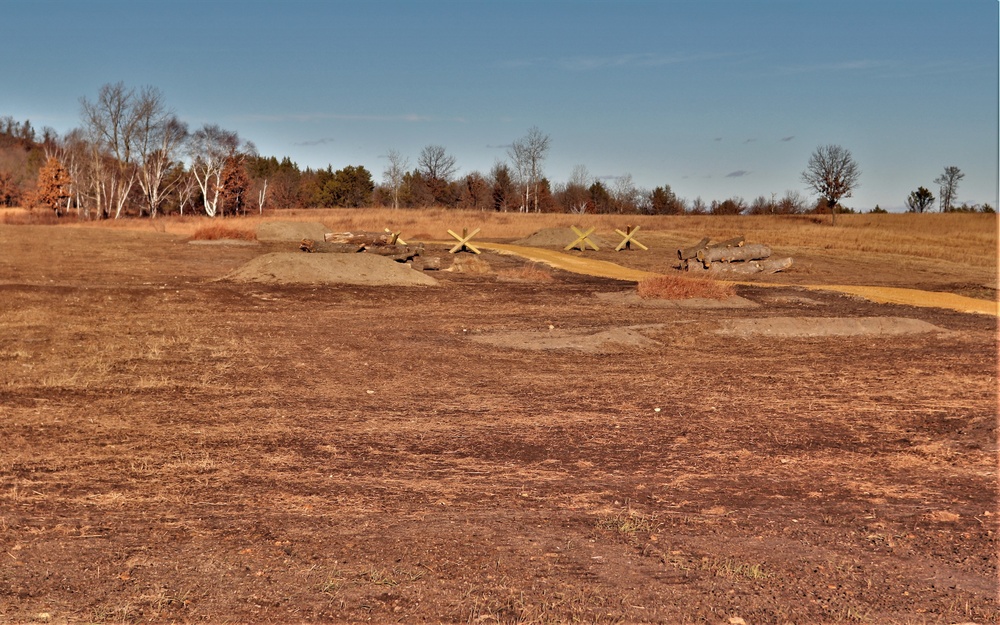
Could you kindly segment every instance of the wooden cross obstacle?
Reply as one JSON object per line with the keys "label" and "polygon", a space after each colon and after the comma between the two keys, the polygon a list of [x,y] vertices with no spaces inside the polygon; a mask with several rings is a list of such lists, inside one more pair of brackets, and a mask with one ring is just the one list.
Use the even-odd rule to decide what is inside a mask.
{"label": "wooden cross obstacle", "polygon": [[563,251],[568,251],[579,246],[580,251],[585,251],[588,245],[595,251],[599,251],[599,247],[590,240],[589,237],[595,230],[595,226],[590,228],[584,232],[575,226],[571,226],[572,231],[577,235],[577,239],[565,247]]}
{"label": "wooden cross obstacle", "polygon": [[409,244],[400,238],[401,232],[394,232],[388,228],[383,229],[390,237],[389,244],[392,245],[396,245],[396,244],[405,246]]}
{"label": "wooden cross obstacle", "polygon": [[480,232],[480,228],[477,228],[468,234],[467,229],[463,229],[462,236],[449,229],[447,233],[457,240],[458,244],[453,247],[449,250],[450,253],[455,254],[462,251],[468,251],[477,254],[481,254],[480,250],[469,242],[474,236]]}
{"label": "wooden cross obstacle", "polygon": [[648,248],[636,239],[634,237],[639,230],[641,226],[635,226],[634,229],[631,225],[627,225],[624,232],[620,230],[616,229],[615,232],[624,237],[615,249],[615,251],[620,251],[623,249],[631,250],[631,245],[634,244],[643,251],[648,251]]}

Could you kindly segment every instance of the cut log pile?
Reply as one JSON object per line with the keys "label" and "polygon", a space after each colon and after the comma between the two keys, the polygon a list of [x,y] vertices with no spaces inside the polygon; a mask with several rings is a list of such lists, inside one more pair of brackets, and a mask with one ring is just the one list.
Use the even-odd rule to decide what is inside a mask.
{"label": "cut log pile", "polygon": [[762,244],[748,244],[742,236],[714,243],[707,237],[690,247],[678,249],[679,269],[696,273],[724,274],[728,273],[737,274],[774,273],[787,269],[793,264],[792,258],[771,259],[771,248]]}
{"label": "cut log pile", "polygon": [[355,253],[364,252],[377,254],[391,258],[399,262],[411,261],[423,254],[424,244],[408,245],[398,239],[398,234],[390,233],[364,232],[345,232],[343,233],[325,233],[323,242],[310,239],[302,239],[299,248],[302,252],[313,253]]}

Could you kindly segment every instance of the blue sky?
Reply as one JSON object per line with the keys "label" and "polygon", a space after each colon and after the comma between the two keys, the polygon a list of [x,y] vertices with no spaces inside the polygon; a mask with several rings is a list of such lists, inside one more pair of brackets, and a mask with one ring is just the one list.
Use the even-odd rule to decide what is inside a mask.
{"label": "blue sky", "polygon": [[950,164],[964,171],[957,201],[998,203],[998,0],[505,0],[320,1],[150,0],[6,0],[0,54],[0,113],[64,132],[80,124],[79,99],[94,99],[101,84],[153,85],[191,128],[214,122],[254,142],[263,155],[288,156],[304,167],[363,165],[380,181],[389,149],[402,153],[413,168],[424,145],[441,145],[456,158],[461,173],[488,171],[510,143],[536,126],[552,140],[544,172],[554,183],[565,182],[577,164],[600,178],[629,174],[644,189],[666,184],[687,200],[808,192],[799,178],[811,152],[822,144],[838,144],[850,149],[862,170],[861,185],[845,204],[860,209],[902,207],[908,193],[923,185],[938,195],[933,180]]}

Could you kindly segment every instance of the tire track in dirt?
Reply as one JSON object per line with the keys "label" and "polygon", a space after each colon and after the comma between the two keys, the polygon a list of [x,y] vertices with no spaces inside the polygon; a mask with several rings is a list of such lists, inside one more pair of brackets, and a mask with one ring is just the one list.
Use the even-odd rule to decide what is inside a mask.
{"label": "tire track in dirt", "polygon": [[[836,285],[791,285],[757,282],[735,282],[751,286],[804,288],[808,290],[836,292],[860,297],[876,303],[906,305],[954,310],[960,312],[1000,316],[1000,305],[996,302],[967,297],[951,293],[892,287]],[[592,276],[637,282],[660,274],[652,272],[627,268],[611,262],[568,255],[559,251],[506,244],[477,242],[476,246],[503,254],[513,255],[568,271]]]}

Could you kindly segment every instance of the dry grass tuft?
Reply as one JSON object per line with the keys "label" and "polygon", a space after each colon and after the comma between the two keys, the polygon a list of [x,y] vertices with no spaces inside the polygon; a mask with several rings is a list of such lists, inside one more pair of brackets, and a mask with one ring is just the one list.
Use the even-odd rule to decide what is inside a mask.
{"label": "dry grass tuft", "polygon": [[0,223],[8,225],[56,225],[69,219],[75,221],[72,217],[68,218],[59,218],[53,211],[47,210],[8,210],[0,214]]}
{"label": "dry grass tuft", "polygon": [[529,263],[518,268],[506,269],[498,271],[497,275],[500,279],[518,282],[552,282],[554,279],[549,271],[535,263]]}
{"label": "dry grass tuft", "polygon": [[734,295],[733,285],[702,278],[693,278],[669,275],[662,275],[640,281],[637,286],[638,295],[645,299],[665,299],[672,300],[700,298],[705,299],[725,299]]}
{"label": "dry grass tuft", "polygon": [[251,241],[256,240],[256,231],[249,229],[233,227],[225,224],[217,223],[201,226],[195,230],[191,236],[191,240],[218,240],[225,239],[244,240]]}
{"label": "dry grass tuft", "polygon": [[656,531],[661,526],[655,515],[646,515],[633,510],[629,509],[611,516],[601,516],[597,522],[597,527],[614,532],[628,539],[633,539],[640,533],[650,534]]}

